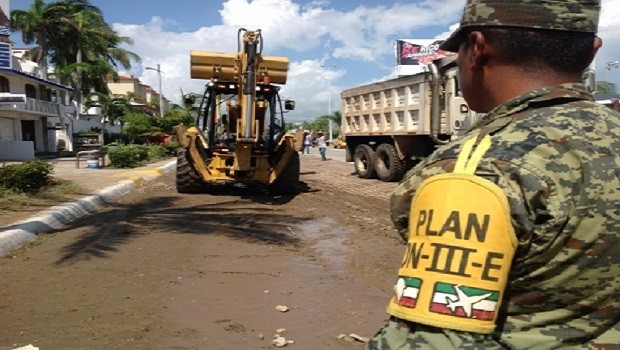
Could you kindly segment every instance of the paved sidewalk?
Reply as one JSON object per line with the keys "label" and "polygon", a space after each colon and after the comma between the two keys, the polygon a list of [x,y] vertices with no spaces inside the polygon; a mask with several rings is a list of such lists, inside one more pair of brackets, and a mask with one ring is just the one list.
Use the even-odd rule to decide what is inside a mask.
{"label": "paved sidewalk", "polygon": [[[80,167],[76,169],[76,162],[75,157],[50,159],[49,162],[54,165],[53,176],[57,178],[74,181],[91,194],[108,187],[117,185],[120,181],[129,180],[134,181],[149,180],[161,175],[163,172],[175,170],[176,160],[172,158],[143,166],[135,168],[118,169],[109,167],[94,169],[87,168],[87,163],[85,159],[80,159]],[[109,164],[108,160],[105,164]]]}
{"label": "paved sidewalk", "polygon": [[60,158],[49,160],[54,166],[53,176],[61,179],[72,180],[79,184],[87,193],[85,197],[53,207],[39,213],[35,216],[0,229],[0,256],[4,256],[13,250],[36,238],[37,234],[57,229],[95,210],[99,207],[114,199],[127,193],[139,183],[145,181],[149,181],[175,169],[177,160],[171,158],[166,160],[131,169],[117,169],[108,167],[97,169],[89,169],[85,160],[80,160],[80,169],[76,168],[76,158]]}

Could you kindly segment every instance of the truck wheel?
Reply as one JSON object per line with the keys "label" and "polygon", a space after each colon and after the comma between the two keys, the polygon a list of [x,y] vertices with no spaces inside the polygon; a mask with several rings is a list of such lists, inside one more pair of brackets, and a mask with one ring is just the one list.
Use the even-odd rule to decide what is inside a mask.
{"label": "truck wheel", "polygon": [[176,182],[176,188],[178,193],[202,193],[206,191],[206,187],[199,173],[198,173],[190,162],[185,148],[179,148],[177,152]]}
{"label": "truck wheel", "polygon": [[369,145],[361,144],[356,147],[354,155],[354,163],[355,169],[357,173],[360,178],[369,179],[376,177],[375,164],[375,159],[376,155],[375,152]]}
{"label": "truck wheel", "polygon": [[381,180],[387,182],[400,181],[406,170],[406,164],[398,156],[395,146],[385,143],[377,146],[376,157],[376,164],[375,168],[377,173],[377,177]]}
{"label": "truck wheel", "polygon": [[271,194],[280,195],[293,194],[297,193],[298,189],[299,180],[300,174],[300,161],[299,154],[295,152],[289,162],[287,166],[277,179],[269,186],[269,191]]}

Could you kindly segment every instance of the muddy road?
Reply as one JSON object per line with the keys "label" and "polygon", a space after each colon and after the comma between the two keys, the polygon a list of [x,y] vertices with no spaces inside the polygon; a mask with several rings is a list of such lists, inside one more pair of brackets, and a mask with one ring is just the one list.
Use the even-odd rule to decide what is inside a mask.
{"label": "muddy road", "polygon": [[[287,349],[364,349],[364,342],[338,336],[353,334],[368,338],[382,325],[397,266],[404,248],[389,220],[387,197],[396,184],[360,179],[351,174],[353,165],[334,160],[323,162],[317,157],[304,155],[302,159],[302,192],[295,196],[276,197],[241,188],[215,195],[180,195],[176,193],[172,173],[147,183],[110,205],[62,230],[44,235],[33,244],[0,259],[0,350],[10,349],[31,344],[43,350],[54,349],[275,349],[274,336],[278,331],[289,343]],[[278,306],[287,307],[287,312],[278,311]]]}

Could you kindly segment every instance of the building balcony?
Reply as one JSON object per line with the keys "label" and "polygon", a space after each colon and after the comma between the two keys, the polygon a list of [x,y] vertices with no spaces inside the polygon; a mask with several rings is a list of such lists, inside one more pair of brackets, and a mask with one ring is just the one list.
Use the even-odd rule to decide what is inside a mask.
{"label": "building balcony", "polygon": [[13,111],[21,113],[26,113],[39,116],[50,117],[59,116],[68,113],[75,112],[75,107],[71,105],[61,105],[55,102],[51,102],[27,97],[25,103],[4,103],[0,104],[0,111]]}

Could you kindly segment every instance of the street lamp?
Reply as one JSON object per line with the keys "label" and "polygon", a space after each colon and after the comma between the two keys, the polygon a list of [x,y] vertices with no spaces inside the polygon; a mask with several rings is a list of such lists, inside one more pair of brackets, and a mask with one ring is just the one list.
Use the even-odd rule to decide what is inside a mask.
{"label": "street lamp", "polygon": [[160,68],[160,64],[158,62],[157,67],[158,68],[149,67],[145,67],[146,70],[153,70],[157,72],[158,73],[159,83],[159,101],[160,117],[163,117],[164,114],[163,109],[164,108],[163,101],[162,80],[161,74],[163,73]]}
{"label": "street lamp", "polygon": [[616,68],[616,70],[619,66],[619,61],[608,61],[610,62],[606,62],[605,68],[607,71],[607,80],[609,83],[610,79],[610,72],[612,68]]}
{"label": "street lamp", "polygon": [[[332,121],[331,116],[332,118],[331,107],[331,86],[329,77],[326,75],[327,84],[328,98],[328,114],[329,120],[328,118],[329,134],[329,141],[333,143],[332,134]],[[323,68],[327,71],[328,71],[328,67],[326,65],[322,65],[319,67]],[[331,68],[336,68],[337,66],[336,64],[332,64]]]}

